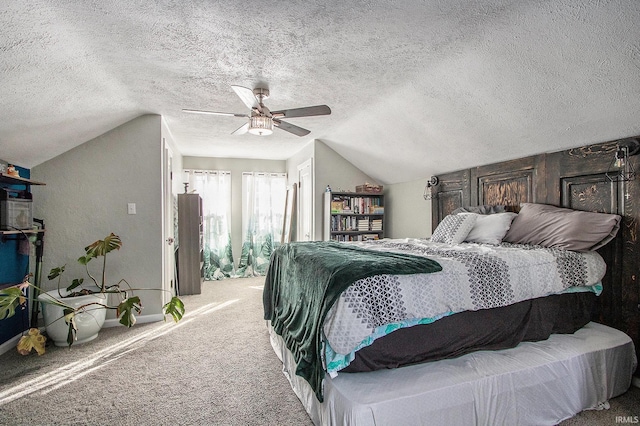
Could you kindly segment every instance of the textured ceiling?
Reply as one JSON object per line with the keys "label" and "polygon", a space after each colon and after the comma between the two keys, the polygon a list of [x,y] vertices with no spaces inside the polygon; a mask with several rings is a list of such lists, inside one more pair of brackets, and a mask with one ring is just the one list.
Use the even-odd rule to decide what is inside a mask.
{"label": "textured ceiling", "polygon": [[[398,1],[298,1],[245,2],[229,1],[2,0],[0,7],[0,157],[30,168],[144,113],[162,114],[182,154],[193,156],[286,159],[312,139],[322,140],[380,183],[395,183],[482,164],[640,134],[640,2],[636,0],[487,1],[453,0]],[[184,114],[182,108],[246,113],[247,109],[231,89],[231,85],[269,87],[272,96],[265,102],[272,110],[326,104],[333,108],[330,116],[289,119],[291,123],[313,131],[301,139],[278,129],[269,137],[229,134],[244,123],[242,118]]]}

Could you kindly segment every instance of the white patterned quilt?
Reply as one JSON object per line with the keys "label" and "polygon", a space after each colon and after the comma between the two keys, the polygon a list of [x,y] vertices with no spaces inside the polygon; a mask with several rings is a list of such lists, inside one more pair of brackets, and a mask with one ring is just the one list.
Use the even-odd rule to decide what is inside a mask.
{"label": "white patterned quilt", "polygon": [[404,252],[431,258],[442,265],[442,272],[408,275],[379,275],[357,281],[344,291],[328,313],[323,328],[326,345],[325,362],[328,371],[337,371],[347,365],[354,351],[370,344],[377,338],[398,328],[430,322],[451,314],[468,310],[477,310],[505,306],[529,299],[575,290],[590,291],[605,275],[606,264],[597,252],[580,253],[537,246],[508,244],[494,245],[466,243],[453,246],[422,239],[385,239],[377,241],[351,243],[367,249]]}

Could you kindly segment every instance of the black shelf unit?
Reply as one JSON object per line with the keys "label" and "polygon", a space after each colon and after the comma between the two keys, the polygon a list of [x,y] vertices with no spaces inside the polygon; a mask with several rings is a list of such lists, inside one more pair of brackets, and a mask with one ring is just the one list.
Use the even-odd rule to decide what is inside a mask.
{"label": "black shelf unit", "polygon": [[[36,248],[35,253],[35,267],[34,271],[33,282],[37,287],[41,287],[41,273],[44,245],[45,226],[43,220],[33,219],[34,222],[40,223],[41,229],[0,229],[0,241],[3,243],[9,240],[16,240],[26,238],[31,235],[35,235],[36,239],[33,243]],[[41,186],[46,184],[46,183],[18,176],[10,175],[6,173],[0,173],[0,187],[11,186],[24,186],[25,190],[30,191],[30,186],[35,185]],[[37,327],[39,311],[39,305],[35,301],[38,295],[35,290],[32,296],[34,301],[30,310],[30,327]]]}
{"label": "black shelf unit", "polygon": [[323,240],[350,241],[359,241],[371,239],[384,239],[384,195],[380,193],[332,192],[326,192],[324,199],[324,219]]}

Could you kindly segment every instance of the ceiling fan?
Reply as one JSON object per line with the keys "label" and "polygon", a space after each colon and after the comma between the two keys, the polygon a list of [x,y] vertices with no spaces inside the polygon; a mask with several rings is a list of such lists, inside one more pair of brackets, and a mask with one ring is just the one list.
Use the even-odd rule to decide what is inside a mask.
{"label": "ceiling fan", "polygon": [[231,134],[243,134],[247,132],[253,134],[262,136],[272,134],[274,126],[298,136],[305,136],[311,131],[281,120],[287,118],[305,117],[331,114],[331,109],[326,105],[322,105],[275,111],[270,111],[262,102],[269,97],[269,90],[264,88],[256,88],[252,90],[243,86],[232,85],[231,87],[240,98],[250,109],[250,114],[218,112],[188,109],[183,109],[182,112],[249,118],[248,122],[233,132]]}

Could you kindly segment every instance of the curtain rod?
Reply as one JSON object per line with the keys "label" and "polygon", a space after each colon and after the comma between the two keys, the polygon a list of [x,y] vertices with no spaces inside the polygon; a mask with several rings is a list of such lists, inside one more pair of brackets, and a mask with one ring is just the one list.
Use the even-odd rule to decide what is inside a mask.
{"label": "curtain rod", "polygon": [[230,175],[231,173],[230,171],[212,170],[189,169],[184,169],[183,172],[187,173],[202,174],[212,173],[217,174],[226,175]]}

